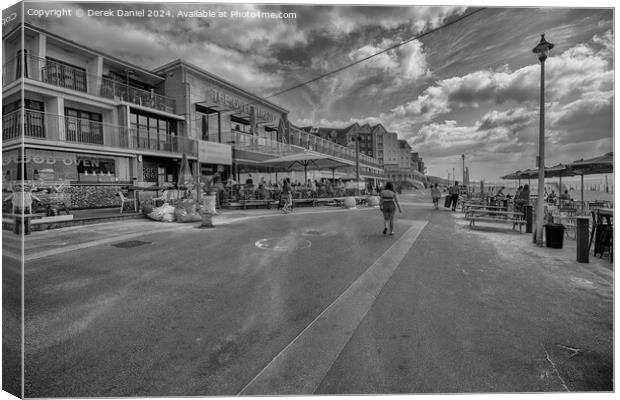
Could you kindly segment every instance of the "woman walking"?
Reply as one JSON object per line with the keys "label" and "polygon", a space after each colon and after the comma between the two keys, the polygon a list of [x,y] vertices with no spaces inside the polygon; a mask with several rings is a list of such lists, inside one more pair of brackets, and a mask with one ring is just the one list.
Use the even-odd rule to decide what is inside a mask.
{"label": "woman walking", "polygon": [[292,190],[290,182],[290,178],[286,177],[283,183],[282,192],[281,196],[283,197],[283,203],[284,201],[283,210],[282,208],[283,213],[288,213],[292,211]]}
{"label": "woman walking", "polygon": [[441,193],[438,187],[438,184],[434,184],[431,189],[431,193],[432,201],[434,205],[434,209],[437,210],[439,209],[438,204],[439,200],[441,197]]}
{"label": "woman walking", "polygon": [[383,213],[384,219],[384,227],[383,234],[387,234],[388,230],[388,224],[390,231],[390,235],[394,235],[394,216],[396,208],[398,208],[399,212],[402,213],[392,182],[388,182],[383,190],[380,195],[380,209]]}

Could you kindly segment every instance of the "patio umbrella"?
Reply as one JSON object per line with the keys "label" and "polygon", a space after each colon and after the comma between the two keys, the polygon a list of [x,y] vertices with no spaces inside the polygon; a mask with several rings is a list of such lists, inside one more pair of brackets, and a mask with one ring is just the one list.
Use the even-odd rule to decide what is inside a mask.
{"label": "patio umbrella", "polygon": [[259,164],[264,164],[273,167],[282,167],[290,171],[296,168],[303,167],[305,180],[304,182],[307,182],[307,167],[313,165],[318,169],[333,169],[343,166],[350,166],[355,164],[350,161],[308,150],[304,150],[303,152],[291,154],[280,157],[259,162]]}
{"label": "patio umbrella", "polygon": [[180,167],[178,175],[178,180],[177,184],[179,188],[180,187],[190,188],[193,186],[194,182],[193,174],[189,165],[189,162],[185,153],[183,154]]}
{"label": "patio umbrella", "polygon": [[545,178],[559,177],[559,191],[562,192],[562,177],[566,177],[578,175],[572,171],[567,165],[561,163],[554,166],[545,168]]}
{"label": "patio umbrella", "polygon": [[597,157],[584,160],[584,159],[577,160],[567,166],[576,174],[581,176],[581,202],[584,202],[584,175],[602,174],[609,173],[613,173],[613,151]]}

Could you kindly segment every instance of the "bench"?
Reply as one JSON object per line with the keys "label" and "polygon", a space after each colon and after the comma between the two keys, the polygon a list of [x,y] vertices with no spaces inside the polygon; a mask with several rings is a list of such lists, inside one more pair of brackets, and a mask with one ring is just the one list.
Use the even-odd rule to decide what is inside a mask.
{"label": "bench", "polygon": [[22,234],[22,220],[23,222],[23,234],[28,236],[31,232],[31,223],[33,219],[38,219],[44,216],[40,214],[34,214],[3,214],[3,222],[5,218],[13,219],[13,232],[16,234]]}
{"label": "bench", "polygon": [[468,218],[470,222],[469,224],[470,228],[474,227],[476,221],[490,222],[513,223],[512,229],[514,229],[518,224],[519,228],[519,233],[522,233],[522,227],[526,222],[524,219],[511,217],[507,218],[500,217],[486,216],[477,216],[473,215]]}
{"label": "bench", "polygon": [[313,208],[314,207],[316,206],[316,200],[318,199],[312,198],[301,198],[299,199],[292,199],[292,205],[294,209],[297,204],[311,204]]}
{"label": "bench", "polygon": [[270,209],[273,207],[277,207],[278,203],[278,201],[266,199],[265,200],[251,199],[246,200],[241,199],[239,202],[244,210],[245,209],[249,206],[252,207],[266,207]]}

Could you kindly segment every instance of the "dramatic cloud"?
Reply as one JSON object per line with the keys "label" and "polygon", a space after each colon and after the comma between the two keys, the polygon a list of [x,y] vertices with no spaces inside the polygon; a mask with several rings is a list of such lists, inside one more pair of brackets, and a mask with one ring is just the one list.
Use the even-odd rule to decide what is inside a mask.
{"label": "dramatic cloud", "polygon": [[[68,21],[61,19],[32,19],[28,21],[61,36],[146,68],[155,68],[178,58],[184,59],[260,96],[267,96],[326,74],[323,78],[270,99],[290,111],[289,118],[297,125],[344,127],[354,123],[382,124],[408,141],[424,159],[430,173],[445,176],[465,153],[474,179],[495,178],[512,170],[533,167],[537,149],[539,115],[540,65],[531,51],[543,32],[556,46],[545,64],[546,139],[549,145],[548,160],[555,162],[564,162],[609,151],[613,140],[614,39],[612,9],[528,8],[492,8],[334,74],[336,70],[442,25],[473,10],[462,7],[411,7],[180,3],[117,3],[111,8],[138,9],[144,8],[180,11],[212,10],[216,12],[261,11],[296,13],[296,19],[284,20],[176,17],[159,19],[137,18],[85,18]],[[111,3],[87,3],[70,3],[71,8],[108,9]],[[38,8],[60,8],[58,3],[27,3]]]}

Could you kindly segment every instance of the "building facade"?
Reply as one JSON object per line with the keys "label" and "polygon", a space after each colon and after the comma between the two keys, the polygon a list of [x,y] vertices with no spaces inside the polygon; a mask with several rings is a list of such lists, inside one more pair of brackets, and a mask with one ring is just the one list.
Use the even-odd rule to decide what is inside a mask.
{"label": "building facade", "polygon": [[277,170],[264,163],[285,155],[312,150],[342,161],[340,172],[355,173],[355,160],[359,160],[361,176],[378,177],[383,175],[383,168],[370,154],[374,154],[376,146],[367,126],[363,129],[366,141],[360,147],[364,150],[357,155],[348,142],[353,132],[344,135],[342,145],[293,127],[288,120],[288,110],[272,102],[267,101],[186,61],[177,60],[154,70],[145,69],[26,23],[18,25],[3,34],[3,139],[3,179],[5,189],[13,182],[28,181],[40,187],[63,185],[71,195],[73,208],[107,207],[118,204],[117,192],[127,186],[172,186],[177,182],[182,158],[186,157],[200,176],[239,177],[243,172]]}
{"label": "building facade", "polygon": [[89,193],[97,193],[96,205],[103,206],[117,202],[114,197],[120,183],[143,182],[162,184],[173,182],[182,154],[194,152],[194,143],[183,136],[185,117],[177,113],[176,102],[165,93],[165,77],[57,36],[28,24],[23,24],[23,43],[21,25],[3,36],[3,180],[28,180],[58,182],[70,182],[77,208],[91,206]]}

